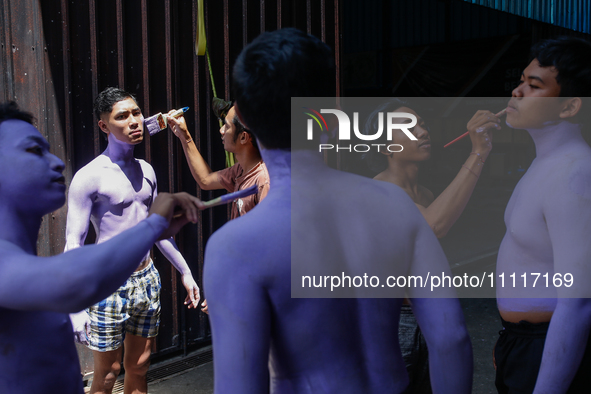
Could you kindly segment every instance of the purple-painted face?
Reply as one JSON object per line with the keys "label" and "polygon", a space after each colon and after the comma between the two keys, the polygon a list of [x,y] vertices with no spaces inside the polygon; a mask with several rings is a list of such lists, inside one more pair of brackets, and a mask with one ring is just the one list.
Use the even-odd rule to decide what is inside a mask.
{"label": "purple-painted face", "polygon": [[62,174],[65,167],[64,163],[57,157],[49,152],[49,143],[33,125],[20,120],[8,120],[0,123],[0,191],[3,201],[14,204],[14,210],[22,209],[43,215],[61,207],[65,201],[65,180]]}
{"label": "purple-painted face", "polygon": [[144,119],[140,109],[136,102],[131,97],[114,104],[111,113],[102,114],[98,124],[102,131],[108,134],[113,134],[116,140],[124,144],[135,145],[143,142],[143,133]]}

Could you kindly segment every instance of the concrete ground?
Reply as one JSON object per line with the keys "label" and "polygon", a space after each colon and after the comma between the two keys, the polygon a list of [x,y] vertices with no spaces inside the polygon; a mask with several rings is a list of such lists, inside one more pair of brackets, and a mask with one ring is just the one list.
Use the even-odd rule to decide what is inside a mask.
{"label": "concrete ground", "polygon": [[213,394],[213,362],[208,363],[169,377],[159,381],[148,384],[148,392],[151,394],[186,394],[190,393],[195,394]]}

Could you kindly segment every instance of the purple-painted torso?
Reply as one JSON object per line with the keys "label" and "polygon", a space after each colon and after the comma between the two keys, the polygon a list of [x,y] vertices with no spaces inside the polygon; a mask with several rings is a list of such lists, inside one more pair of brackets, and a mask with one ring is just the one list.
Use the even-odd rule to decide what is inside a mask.
{"label": "purple-painted torso", "polygon": [[[579,126],[565,122],[538,130],[530,130],[536,144],[537,156],[514,190],[505,212],[506,233],[499,251],[496,273],[505,273],[504,286],[497,274],[497,293],[498,303],[500,311],[527,312],[552,312],[556,305],[557,292],[555,286],[546,286],[546,278],[540,278],[534,291],[532,287],[535,277],[530,273],[548,273],[551,279],[555,272],[563,275],[568,272],[580,253],[589,253],[588,233],[580,226],[590,214],[591,204],[591,149],[581,136]],[[509,275],[514,273],[516,278],[515,287]],[[528,283],[524,286],[522,276],[525,272]]]}

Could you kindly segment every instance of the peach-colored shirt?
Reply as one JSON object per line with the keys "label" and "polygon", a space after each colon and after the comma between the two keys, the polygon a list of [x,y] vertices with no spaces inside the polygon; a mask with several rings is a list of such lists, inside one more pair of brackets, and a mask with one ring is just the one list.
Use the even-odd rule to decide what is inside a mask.
{"label": "peach-colored shirt", "polygon": [[232,201],[231,219],[234,219],[245,214],[253,208],[266,197],[270,186],[269,175],[265,164],[261,161],[245,174],[242,166],[238,163],[231,167],[218,172],[218,179],[225,189],[231,192],[242,190],[256,184],[259,190],[258,193]]}

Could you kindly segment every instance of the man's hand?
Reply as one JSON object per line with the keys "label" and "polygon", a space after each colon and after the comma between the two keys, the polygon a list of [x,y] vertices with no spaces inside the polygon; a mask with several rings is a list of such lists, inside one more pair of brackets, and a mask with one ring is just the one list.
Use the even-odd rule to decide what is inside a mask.
{"label": "man's hand", "polygon": [[208,308],[207,301],[205,298],[204,301],[203,300],[201,311],[207,314],[209,314],[208,312]]}
{"label": "man's hand", "polygon": [[184,303],[186,305],[188,305],[188,309],[195,309],[199,306],[200,296],[200,290],[193,277],[191,273],[182,275],[182,282],[187,292],[187,296]]}
{"label": "man's hand", "polygon": [[90,334],[90,319],[86,311],[84,310],[77,313],[73,313],[69,315],[73,329],[75,342],[88,346],[89,344],[88,339],[87,339]]}
{"label": "man's hand", "polygon": [[169,193],[160,193],[154,200],[150,209],[149,214],[158,214],[167,219],[170,224],[167,230],[165,230],[159,239],[166,239],[171,237],[177,233],[183,226],[189,222],[196,223],[198,220],[198,211],[205,208],[201,201],[195,197],[185,192],[171,194]]}
{"label": "man's hand", "polygon": [[167,115],[168,124],[170,128],[177,137],[182,140],[187,141],[191,140],[191,136],[187,128],[185,120],[183,116],[178,116],[180,117],[176,118],[169,116],[177,110],[171,110]]}
{"label": "man's hand", "polygon": [[486,160],[487,157],[492,148],[492,129],[500,129],[500,118],[501,114],[496,115],[490,111],[484,110],[478,110],[467,124],[467,128],[472,144],[472,152],[479,153],[481,160]]}

